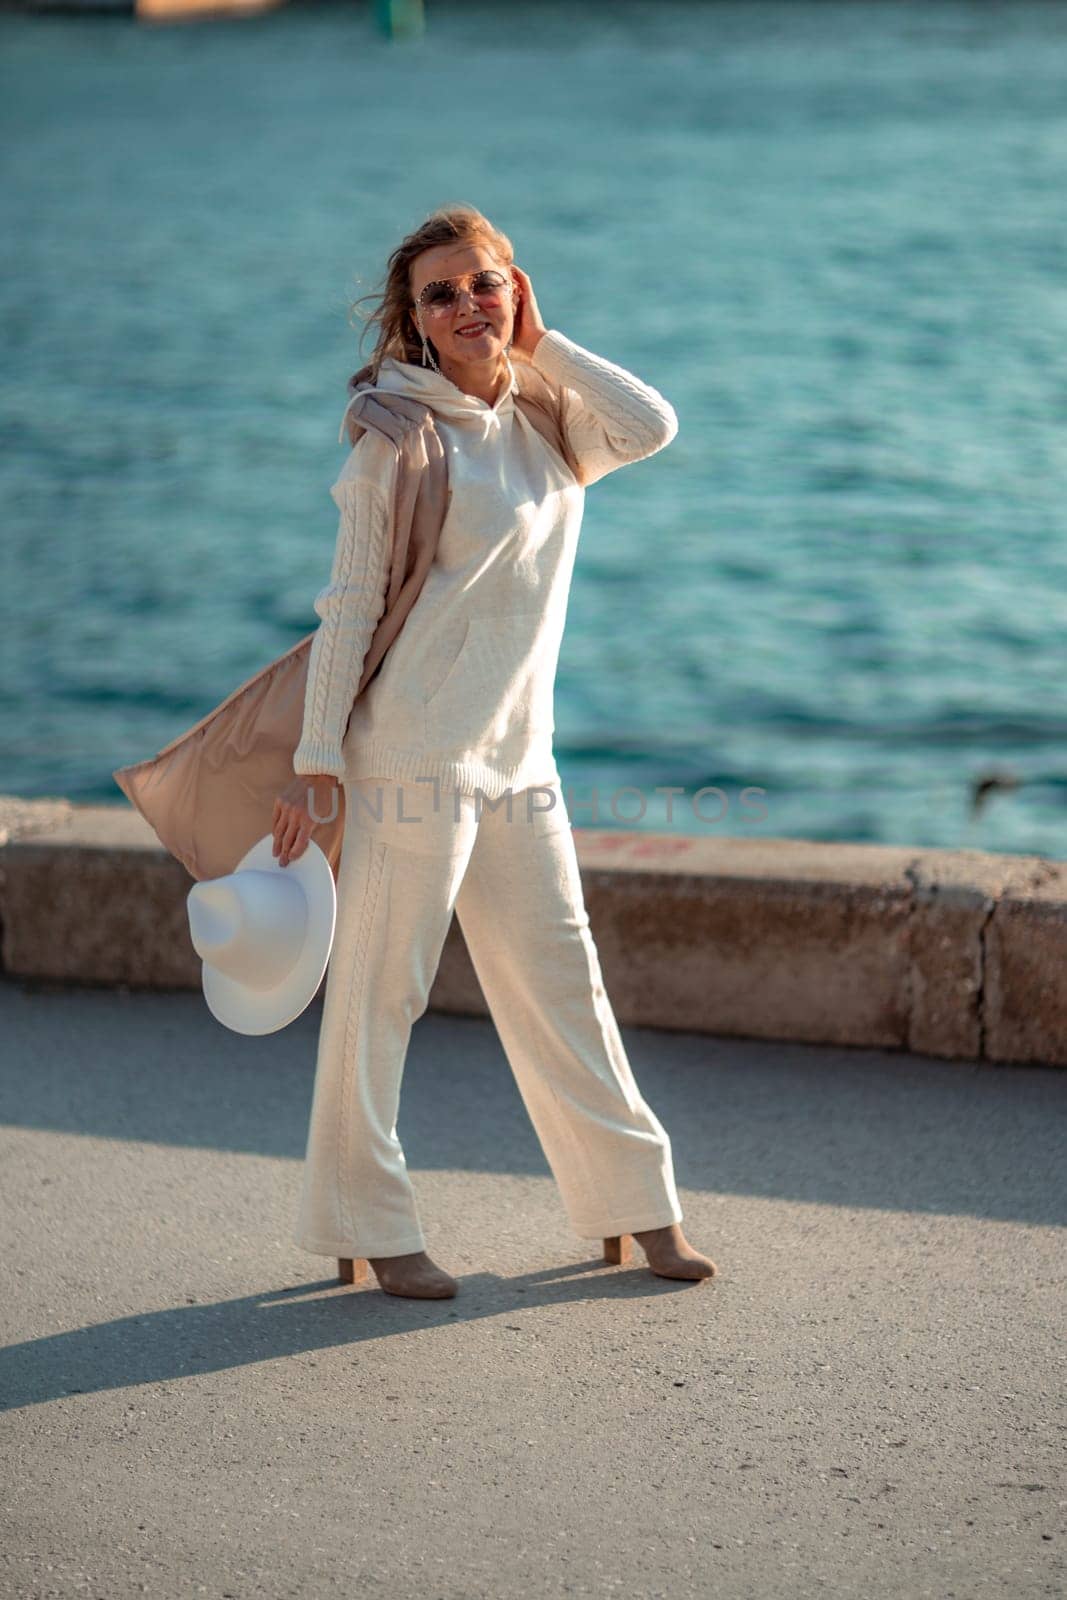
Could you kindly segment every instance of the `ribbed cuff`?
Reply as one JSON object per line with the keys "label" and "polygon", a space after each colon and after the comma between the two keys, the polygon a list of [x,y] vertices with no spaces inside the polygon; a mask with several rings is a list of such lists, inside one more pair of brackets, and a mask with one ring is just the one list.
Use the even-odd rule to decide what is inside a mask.
{"label": "ribbed cuff", "polygon": [[572,350],[580,349],[558,329],[548,329],[539,341],[530,359],[530,363],[547,375],[559,378],[564,370],[559,364],[559,358],[562,354],[564,362]]}
{"label": "ribbed cuff", "polygon": [[345,775],[345,762],[340,743],[323,740],[307,740],[300,743],[294,752],[292,766],[295,775],[310,775],[329,774],[343,779]]}

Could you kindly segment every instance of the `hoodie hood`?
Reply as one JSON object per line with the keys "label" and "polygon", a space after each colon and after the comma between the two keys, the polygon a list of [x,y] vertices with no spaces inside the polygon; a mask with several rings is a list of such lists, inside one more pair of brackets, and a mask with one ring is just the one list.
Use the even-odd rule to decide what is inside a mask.
{"label": "hoodie hood", "polygon": [[508,380],[493,406],[479,398],[466,394],[448,379],[433,369],[386,357],[381,364],[377,385],[367,381],[357,383],[355,377],[348,382],[349,402],[342,419],[339,440],[343,437],[346,416],[355,396],[368,390],[406,396],[427,406],[439,417],[447,421],[462,424],[486,437],[499,430],[503,419],[514,409],[514,395],[520,390],[511,360],[505,357]]}

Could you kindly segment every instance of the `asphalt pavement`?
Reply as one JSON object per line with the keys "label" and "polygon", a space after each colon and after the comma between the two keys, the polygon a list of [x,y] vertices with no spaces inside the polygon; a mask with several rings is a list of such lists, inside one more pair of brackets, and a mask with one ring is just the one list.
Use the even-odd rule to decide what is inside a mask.
{"label": "asphalt pavement", "polygon": [[322,1000],[280,1034],[247,1040],[218,1025],[197,993],[131,993],[0,980],[4,1283],[0,1364],[0,1595],[9,1596],[381,1597],[385,1600],[540,1600],[560,1596],[801,1600],[814,1596],[1053,1597],[1067,1592],[1066,1370],[1067,1071],[951,1062],[892,1053],[623,1029],[637,1083],[671,1134],[687,1238],[717,1260],[718,1277],[692,1285],[654,1277],[638,1251],[632,1266],[604,1266],[593,1243],[574,1236],[491,1021],[429,1012],[415,1024],[398,1122],[431,1255],[460,1280],[455,1300],[416,1302],[338,1283],[334,1263],[292,1243]]}

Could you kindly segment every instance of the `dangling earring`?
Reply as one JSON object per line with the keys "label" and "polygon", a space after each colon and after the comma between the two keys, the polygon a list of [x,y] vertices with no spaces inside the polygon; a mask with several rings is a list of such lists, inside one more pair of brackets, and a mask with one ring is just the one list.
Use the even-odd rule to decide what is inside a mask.
{"label": "dangling earring", "polygon": [[422,344],[422,365],[425,369],[428,365],[441,376],[440,370],[429,348],[428,342],[420,319],[417,324]]}

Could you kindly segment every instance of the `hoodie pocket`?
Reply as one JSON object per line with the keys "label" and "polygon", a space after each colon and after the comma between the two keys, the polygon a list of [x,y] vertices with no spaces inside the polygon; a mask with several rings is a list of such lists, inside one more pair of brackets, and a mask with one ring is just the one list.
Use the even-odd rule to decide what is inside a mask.
{"label": "hoodie pocket", "polygon": [[548,671],[536,648],[539,618],[489,615],[470,618],[459,653],[423,705],[426,746],[456,752],[484,751],[489,758],[511,764],[519,759],[532,738],[553,732],[553,673]]}
{"label": "hoodie pocket", "polygon": [[436,684],[424,698],[424,710],[428,710],[437,703],[460,673],[461,665],[469,644],[471,632],[471,623],[468,619],[459,649],[446,669],[442,678],[438,672]]}

